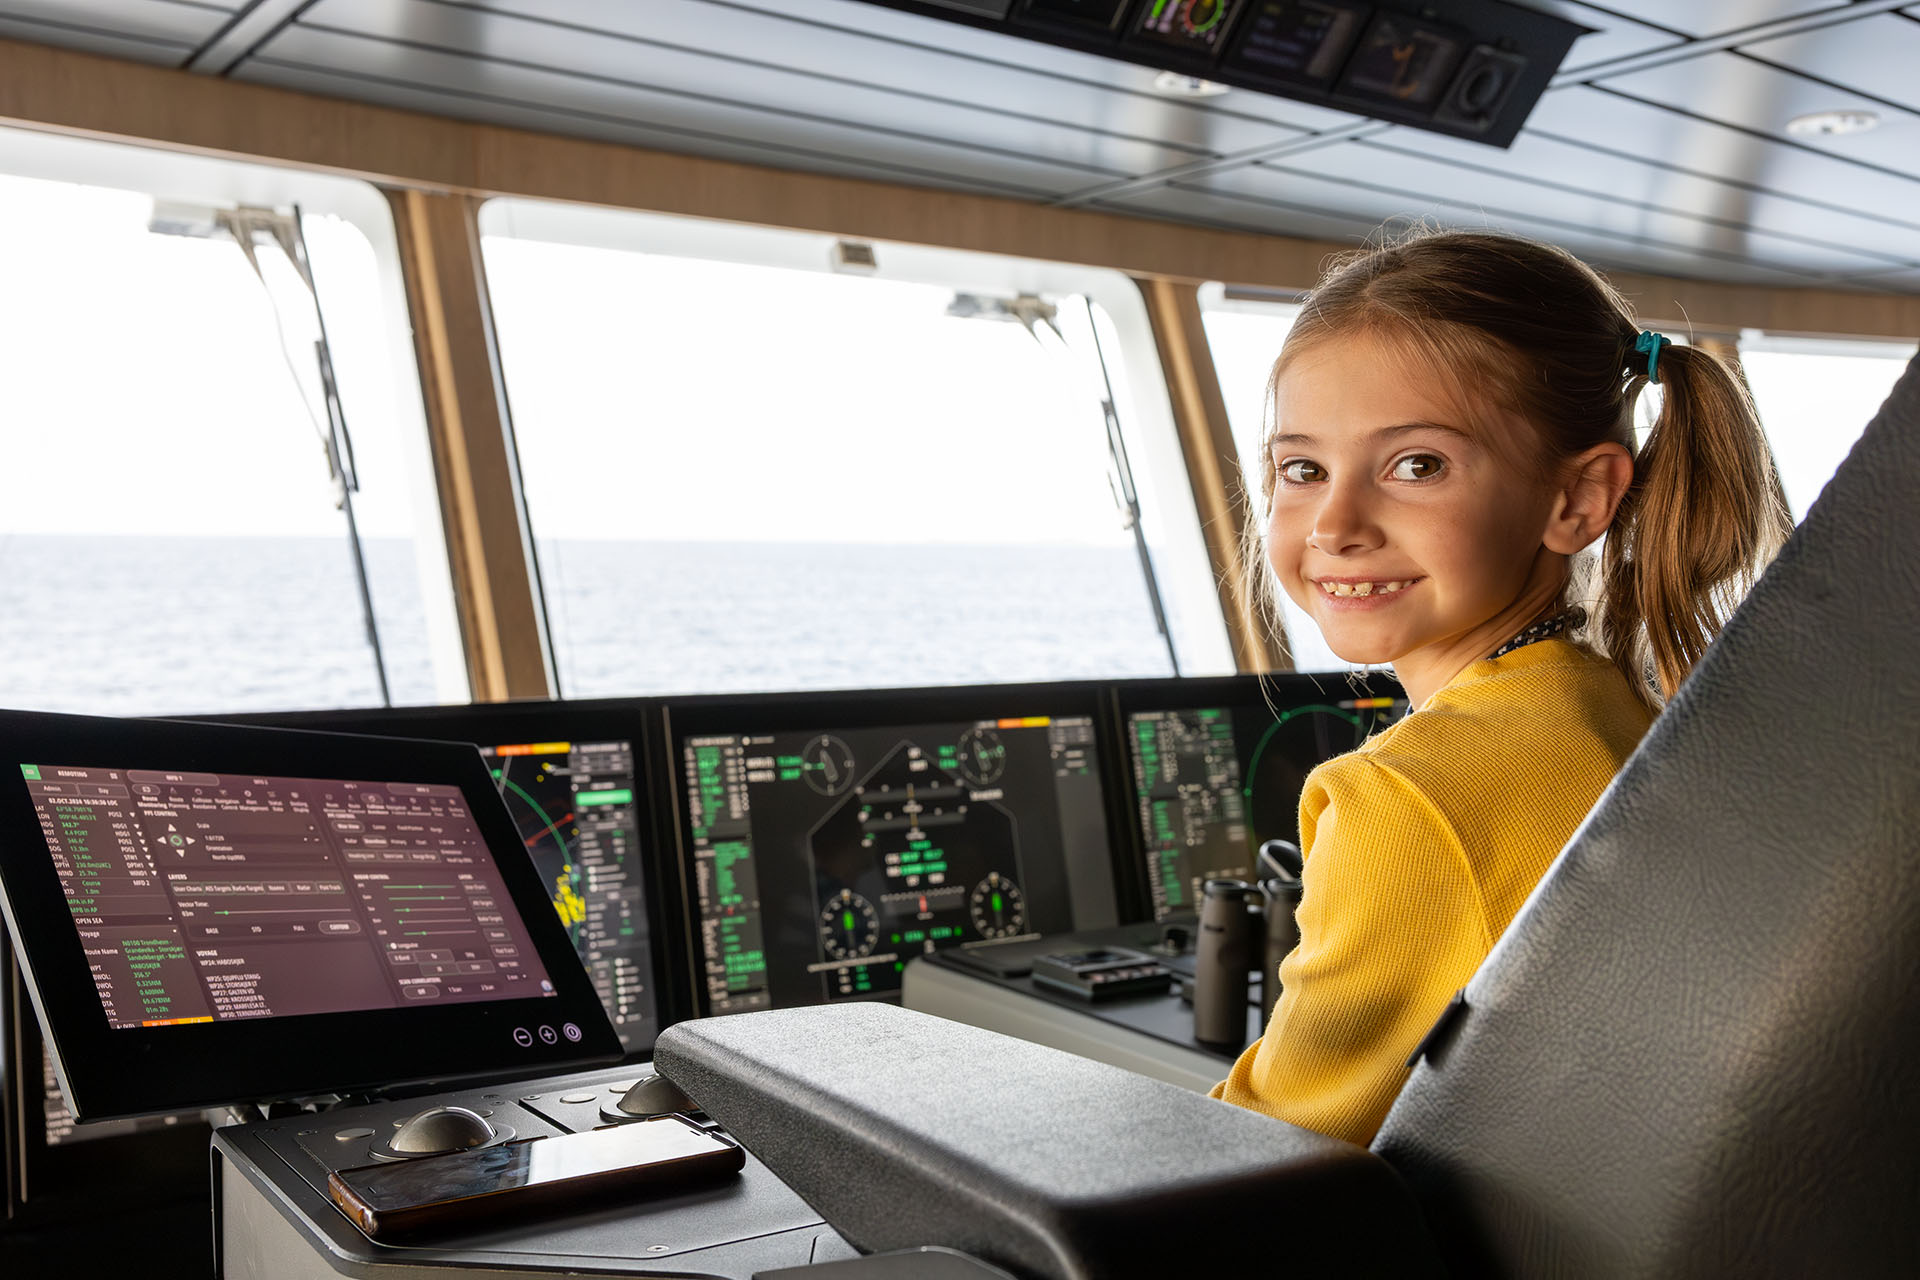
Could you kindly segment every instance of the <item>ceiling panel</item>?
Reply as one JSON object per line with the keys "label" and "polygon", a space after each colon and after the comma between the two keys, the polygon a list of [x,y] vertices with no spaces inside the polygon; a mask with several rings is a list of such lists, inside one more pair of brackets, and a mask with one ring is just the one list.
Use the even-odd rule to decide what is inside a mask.
{"label": "ceiling panel", "polygon": [[1528,131],[1695,174],[1717,177],[1906,223],[1920,222],[1920,179],[1857,164],[1814,147],[1796,145],[1679,114],[1653,104],[1596,89],[1575,86],[1554,91],[1543,98],[1528,125]]}
{"label": "ceiling panel", "polygon": [[176,67],[182,64],[193,48],[189,44],[124,36],[73,26],[59,26],[0,14],[0,38],[49,45],[117,58]]}
{"label": "ceiling panel", "polygon": [[373,86],[379,83],[441,90],[455,99],[491,103],[493,120],[515,121],[497,109],[517,105],[572,113],[583,122],[640,125],[679,133],[683,140],[670,149],[706,153],[702,142],[711,139],[827,155],[1044,195],[1059,195],[1105,176],[1100,169],[1021,152],[959,145],[896,127],[861,127],[778,107],[750,107],[667,91],[416,48],[298,25],[284,30],[245,64],[252,78],[279,84],[283,68],[328,71]]}
{"label": "ceiling panel", "polygon": [[[1032,40],[848,0],[719,0],[706,5],[714,11],[714,39],[721,44],[729,39],[726,33],[738,10],[749,9],[839,29],[855,31],[924,48],[939,49],[964,58],[1043,71],[1067,83],[1103,87],[1152,96],[1156,70],[1095,55],[1061,49]],[[1212,101],[1218,109],[1316,131],[1351,125],[1361,117],[1261,94],[1233,93]],[[490,5],[496,0],[476,0]]]}
{"label": "ceiling panel", "polygon": [[238,0],[200,3],[189,0],[0,0],[0,32],[10,37],[115,56],[175,64],[232,18],[231,9]]}
{"label": "ceiling panel", "polygon": [[1712,36],[1804,14],[1843,7],[1845,0],[1677,0],[1607,0],[1606,7],[1620,14],[1697,37]]}
{"label": "ceiling panel", "polygon": [[1910,174],[1920,167],[1920,116],[1791,73],[1733,52],[1723,52],[1596,81],[1597,86],[1699,116],[1787,140],[1786,121],[1809,112],[1839,109],[1871,110],[1881,115],[1881,126],[1868,132],[1791,143],[1816,149],[1821,153]]}
{"label": "ceiling panel", "polygon": [[1896,14],[1887,14],[1855,22],[1743,46],[1741,51],[1906,107],[1920,112],[1920,20]]}
{"label": "ceiling panel", "polygon": [[1920,265],[1920,224],[1904,228],[1701,177],[1677,174],[1642,162],[1544,138],[1525,138],[1507,152],[1435,145],[1443,141],[1401,133],[1324,148],[1305,158],[1274,163],[1359,181],[1383,183],[1436,196],[1608,226],[1611,218],[1659,218],[1680,229],[1679,240],[1813,269],[1846,271]]}
{"label": "ceiling panel", "polygon": [[[1217,108],[1202,102],[1067,81],[1039,70],[989,62],[951,52],[755,10],[735,10],[725,16],[724,57],[833,81],[844,80],[1057,127],[1073,127],[1216,153],[1242,151],[1301,136],[1303,129],[1230,110],[1230,99]],[[704,0],[649,0],[644,6],[608,5],[599,0],[490,0],[485,11],[676,46],[688,50],[715,50],[715,7]],[[352,5],[359,12],[390,10],[389,30],[408,22],[400,5]],[[308,16],[311,20],[346,25],[327,2]],[[363,17],[357,25],[374,30]]]}
{"label": "ceiling panel", "polygon": [[355,99],[409,110],[614,142],[663,151],[693,152],[715,159],[822,174],[1031,199],[1041,194],[1030,190],[971,181],[923,166],[911,167],[862,162],[848,156],[716,136],[690,136],[684,132],[521,103],[455,95],[418,85],[372,81],[346,73],[249,61],[233,77],[321,95]]}
{"label": "ceiling panel", "polygon": [[[1188,186],[1199,187],[1226,198],[1280,203],[1347,219],[1354,236],[1363,236],[1370,225],[1390,221],[1502,230],[1555,242],[1597,262],[1692,277],[1806,284],[1825,278],[1814,271],[1782,265],[1755,267],[1736,254],[1686,241],[1687,226],[1651,215],[1639,218],[1613,212],[1591,222],[1505,209],[1469,201],[1439,200],[1379,183],[1355,183],[1308,170],[1252,165],[1213,174]],[[1310,166],[1324,157],[1314,152],[1301,162]]]}
{"label": "ceiling panel", "polygon": [[[295,18],[232,72],[243,79],[438,113],[784,168],[1115,209],[1194,223],[1357,241],[1393,214],[1505,228],[1557,240],[1605,264],[1709,278],[1789,282],[1842,278],[1920,293],[1920,4],[1858,16],[1836,0],[1521,0],[1596,30],[1576,42],[1566,67],[1594,69],[1592,82],[1549,91],[1508,151],[1404,128],[1345,138],[1363,119],[1237,89],[1220,99],[1173,99],[1153,91],[1154,69],[852,0],[270,0]],[[0,0],[0,35],[179,66],[254,0]],[[1805,141],[1781,132],[1792,115],[1842,106],[1876,110],[1884,124],[1869,134]],[[1817,28],[1689,56],[1687,44],[1805,17]],[[1675,60],[1607,75],[1606,66]]]}
{"label": "ceiling panel", "polygon": [[[1059,125],[1045,118],[979,109],[960,100],[874,88],[845,77],[828,78],[550,23],[403,0],[323,0],[300,18],[301,31],[345,31],[390,44],[391,56],[406,57],[416,44],[498,63],[576,75],[583,83],[664,93],[687,105],[716,100],[838,126],[855,125],[982,148],[1085,169],[1083,182],[1154,171],[1214,154],[1197,148],[1170,146],[1120,134]],[[269,56],[285,57],[280,39],[268,45]],[[1269,130],[1269,135],[1282,140],[1299,134]]]}

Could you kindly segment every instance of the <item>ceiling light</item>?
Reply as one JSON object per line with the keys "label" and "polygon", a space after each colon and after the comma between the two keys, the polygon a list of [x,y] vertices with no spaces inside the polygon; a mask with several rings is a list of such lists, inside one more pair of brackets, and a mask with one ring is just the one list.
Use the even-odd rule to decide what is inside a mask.
{"label": "ceiling light", "polygon": [[1832,110],[1811,113],[1795,117],[1786,123],[1786,132],[1798,137],[1827,137],[1864,132],[1878,126],[1879,114],[1863,110]]}
{"label": "ceiling light", "polygon": [[1155,91],[1166,96],[1196,98],[1216,97],[1228,92],[1229,86],[1198,77],[1170,71],[1163,71],[1157,75],[1152,86]]}

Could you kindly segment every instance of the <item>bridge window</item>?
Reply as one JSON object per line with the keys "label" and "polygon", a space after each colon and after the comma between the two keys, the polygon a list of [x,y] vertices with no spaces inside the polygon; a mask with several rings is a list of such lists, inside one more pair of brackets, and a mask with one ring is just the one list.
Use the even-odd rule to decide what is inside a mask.
{"label": "bridge window", "polygon": [[[1231,670],[1231,661],[1140,295],[1118,274],[888,244],[839,247],[834,238],[498,199],[482,209],[483,248],[553,655],[566,696],[925,684],[1168,674]],[[1112,450],[1102,400],[1111,395],[1122,433]],[[1129,466],[1138,503],[1125,502]]]}
{"label": "bridge window", "polygon": [[[1272,366],[1300,307],[1268,292],[1207,284],[1200,291],[1202,315],[1254,518],[1265,523],[1265,500],[1260,491],[1261,448],[1266,428],[1266,392]],[[1296,670],[1339,670],[1352,666],[1329,650],[1312,618],[1283,595],[1281,605],[1288,646]]]}
{"label": "bridge window", "polygon": [[434,506],[386,205],[370,186],[117,146],[0,131],[0,257],[6,261],[0,347],[0,706],[123,714],[379,704],[382,692],[340,486],[329,473],[330,426],[316,346],[321,331],[313,295],[269,231],[258,237],[257,274],[219,210],[257,204],[265,220],[304,204],[304,240],[321,296],[351,450],[335,447],[359,490],[349,493],[390,693],[395,702],[465,698],[466,688]]}
{"label": "bridge window", "polygon": [[1800,522],[1880,406],[1916,349],[1912,344],[1820,340],[1775,337],[1749,330],[1740,339],[1741,360],[1776,459],[1794,522]]}

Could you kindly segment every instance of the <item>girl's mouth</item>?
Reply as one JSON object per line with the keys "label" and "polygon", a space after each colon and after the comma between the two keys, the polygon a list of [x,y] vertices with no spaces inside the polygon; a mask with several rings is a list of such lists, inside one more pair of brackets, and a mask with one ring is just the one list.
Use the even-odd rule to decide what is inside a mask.
{"label": "girl's mouth", "polygon": [[1317,580],[1316,584],[1325,595],[1338,598],[1382,596],[1396,594],[1417,582],[1417,578],[1384,580],[1347,580],[1325,579]]}

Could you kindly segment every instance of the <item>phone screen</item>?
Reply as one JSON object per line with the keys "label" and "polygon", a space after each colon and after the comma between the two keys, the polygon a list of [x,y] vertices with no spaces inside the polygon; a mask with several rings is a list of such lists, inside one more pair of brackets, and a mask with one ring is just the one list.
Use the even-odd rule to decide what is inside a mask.
{"label": "phone screen", "polygon": [[546,1203],[607,1188],[696,1182],[740,1169],[745,1159],[740,1148],[679,1117],[667,1116],[606,1129],[526,1140],[473,1151],[339,1171],[328,1179],[334,1201],[371,1235],[405,1226],[412,1217],[450,1222],[462,1215],[461,1205],[491,1215],[515,1200]]}

